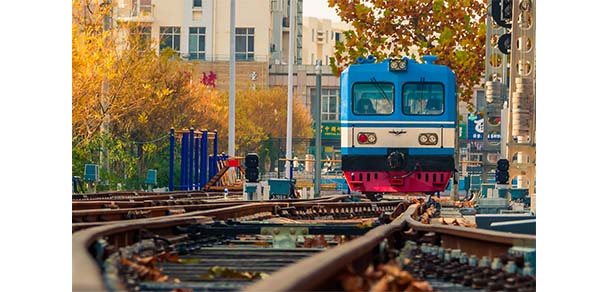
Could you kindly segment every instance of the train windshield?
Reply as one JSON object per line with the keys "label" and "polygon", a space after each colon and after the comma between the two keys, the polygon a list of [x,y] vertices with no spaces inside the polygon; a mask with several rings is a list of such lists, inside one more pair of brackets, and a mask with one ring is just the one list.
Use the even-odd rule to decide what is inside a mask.
{"label": "train windshield", "polygon": [[355,83],[353,87],[352,96],[353,113],[357,115],[389,115],[393,113],[394,109],[394,85],[391,83],[384,83],[373,80],[373,82]]}
{"label": "train windshield", "polygon": [[403,113],[407,115],[440,115],[444,113],[444,86],[440,83],[431,83],[420,82],[416,83],[406,83],[403,87]]}

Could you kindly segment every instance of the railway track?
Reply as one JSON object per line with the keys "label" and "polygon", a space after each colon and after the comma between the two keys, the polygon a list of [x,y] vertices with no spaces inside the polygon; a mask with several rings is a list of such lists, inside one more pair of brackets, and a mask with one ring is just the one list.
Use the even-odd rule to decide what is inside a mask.
{"label": "railway track", "polygon": [[507,254],[517,246],[526,248],[535,245],[535,236],[486,231],[458,226],[424,224],[420,221],[427,210],[423,205],[397,201],[383,202],[329,202],[283,202],[243,204],[163,217],[90,223],[95,225],[73,233],[73,267],[85,267],[73,270],[73,291],[119,290],[123,289],[145,291],[234,291],[242,289],[249,291],[401,291],[412,286],[411,291],[471,291],[481,288],[494,291],[500,287],[508,291],[530,291],[535,288],[535,280],[522,255]]}
{"label": "railway track", "polygon": [[[72,213],[73,231],[84,228],[126,220],[142,219],[196,213],[195,215],[216,216],[216,212],[211,210],[243,206],[253,203],[234,200],[220,202],[197,199],[180,199],[168,200],[162,198],[158,200],[143,200],[135,202],[117,201],[111,200],[103,201],[73,201],[73,209]],[[342,208],[340,201],[350,197],[343,195],[306,200],[274,200],[264,204],[275,207],[271,210],[265,210],[259,219],[282,211],[282,216],[301,219],[325,216],[331,219],[348,219],[354,216],[362,216],[366,213],[374,216],[380,211],[386,211],[398,202],[397,201],[376,204],[370,207],[360,204],[351,205],[350,209]],[[293,205],[289,207],[280,203],[289,203]],[[233,214],[237,216],[243,216],[243,214]]]}
{"label": "railway track", "polygon": [[[456,226],[446,226],[423,224],[417,220],[426,210],[421,204],[412,204],[400,217],[388,224],[377,227],[365,235],[345,244],[308,258],[278,271],[268,278],[247,287],[246,291],[403,291],[411,285],[416,287],[406,291],[470,291],[476,289],[518,291],[535,291],[535,279],[525,267],[520,270],[512,260],[503,265],[502,260],[509,258],[517,259],[525,257],[518,255],[507,255],[511,249],[524,250],[535,245],[535,236],[483,230]],[[397,268],[402,271],[412,271],[408,275],[395,272]],[[468,263],[464,263],[464,258],[468,258]],[[421,284],[425,280],[429,282]]]}
{"label": "railway track", "polygon": [[[116,221],[112,222],[99,222],[73,234],[73,262],[73,266],[88,266],[88,269],[74,270],[73,279],[79,279],[73,285],[76,291],[99,290],[101,286],[114,288],[108,280],[114,277],[106,275],[103,280],[81,275],[79,271],[96,270],[98,266],[104,266],[107,272],[109,267],[117,267],[117,252],[132,259],[132,268],[141,267],[137,259],[151,256],[149,247],[161,242],[172,245],[172,250],[180,254],[196,255],[203,248],[213,248],[215,252],[225,253],[224,257],[229,258],[235,253],[245,252],[261,256],[257,262],[269,257],[288,265],[274,254],[279,251],[268,248],[274,246],[294,249],[297,254],[310,254],[322,250],[318,248],[311,249],[312,242],[321,241],[331,246],[336,243],[335,236],[345,236],[362,235],[373,226],[372,220],[393,216],[392,210],[400,210],[405,208],[400,201],[371,203],[367,202],[348,203],[331,202],[339,198],[325,198],[316,202],[306,201],[253,203],[163,217]],[[291,223],[251,223],[262,218],[273,220],[287,221]],[[95,250],[94,255],[98,264],[90,262],[89,250]],[[200,265],[195,267],[195,273],[202,274],[206,272],[197,269],[209,267]],[[81,229],[83,223],[73,223],[73,229]],[[167,266],[171,271],[173,263],[163,263],[163,270]],[[231,266],[224,266],[222,269],[235,272]],[[163,250],[153,248],[152,255],[157,254]],[[272,272],[254,270],[247,273]],[[217,220],[227,220],[228,224],[223,224]],[[130,283],[129,279],[115,283]],[[144,284],[150,288],[157,284]],[[301,224],[296,220],[309,221]],[[270,264],[274,269],[281,267]],[[311,239],[316,235],[324,237]],[[338,220],[332,223],[331,217]],[[304,253],[303,248],[311,250]],[[80,278],[89,280],[80,282]],[[298,242],[294,236],[299,236]],[[95,274],[100,275],[99,269]]]}
{"label": "railway track", "polygon": [[[153,192],[144,192],[132,191],[128,192],[124,191],[117,191],[113,192],[106,192],[82,194],[72,194],[72,201],[128,201],[132,202],[136,201],[155,200],[165,200],[188,199],[192,199],[196,198],[209,200],[214,199],[219,199],[224,198],[224,193],[220,192],[199,192],[193,191],[189,192],[181,191],[176,191],[159,193]],[[228,197],[233,198],[241,198],[243,192],[228,191]]]}

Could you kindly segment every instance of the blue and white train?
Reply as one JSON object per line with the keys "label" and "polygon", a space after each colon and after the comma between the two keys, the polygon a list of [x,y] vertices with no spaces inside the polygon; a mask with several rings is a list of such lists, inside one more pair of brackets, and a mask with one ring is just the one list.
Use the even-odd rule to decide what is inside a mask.
{"label": "blue and white train", "polygon": [[433,64],[436,56],[423,56],[425,63],[421,64],[408,58],[396,59],[387,59],[376,64],[373,55],[366,58],[358,58],[357,63],[349,66],[341,73],[341,137],[342,169],[347,182],[352,191],[358,191],[371,196],[386,193],[433,193],[445,190],[455,170],[455,158],[457,114],[456,81],[455,74],[446,66]]}

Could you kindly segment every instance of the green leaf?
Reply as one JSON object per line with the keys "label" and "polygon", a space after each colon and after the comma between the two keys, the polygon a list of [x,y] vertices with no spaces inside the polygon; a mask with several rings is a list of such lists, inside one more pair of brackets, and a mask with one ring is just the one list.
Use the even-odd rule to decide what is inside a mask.
{"label": "green leaf", "polygon": [[354,8],[355,8],[356,14],[358,17],[359,18],[364,18],[370,9],[365,6],[366,5],[360,4],[356,4]]}
{"label": "green leaf", "polygon": [[459,50],[455,52],[456,58],[456,60],[459,62],[457,63],[462,63],[466,61],[468,56],[468,54],[464,51]]}
{"label": "green leaf", "polygon": [[433,12],[435,13],[439,13],[442,9],[444,6],[444,1],[442,0],[434,0],[433,5]]}
{"label": "green leaf", "polygon": [[452,35],[453,37],[453,32],[447,27],[445,27],[441,34],[439,38],[439,43],[444,45],[451,41]]}

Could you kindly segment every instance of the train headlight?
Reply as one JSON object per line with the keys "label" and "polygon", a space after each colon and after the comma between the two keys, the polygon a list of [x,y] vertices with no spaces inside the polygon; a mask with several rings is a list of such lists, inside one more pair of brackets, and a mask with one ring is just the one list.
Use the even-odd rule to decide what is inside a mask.
{"label": "train headlight", "polygon": [[375,133],[364,133],[360,132],[362,133],[358,133],[357,137],[359,144],[375,144],[377,139]]}
{"label": "train headlight", "polygon": [[420,145],[436,145],[438,142],[438,138],[437,134],[433,133],[422,133],[424,134],[420,134],[418,138]]}
{"label": "train headlight", "polygon": [[406,71],[407,69],[407,60],[405,59],[391,59],[389,62],[389,70],[392,71]]}
{"label": "train headlight", "polygon": [[418,139],[420,144],[425,145],[427,145],[428,141],[428,136],[425,134],[420,134]]}

